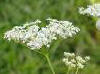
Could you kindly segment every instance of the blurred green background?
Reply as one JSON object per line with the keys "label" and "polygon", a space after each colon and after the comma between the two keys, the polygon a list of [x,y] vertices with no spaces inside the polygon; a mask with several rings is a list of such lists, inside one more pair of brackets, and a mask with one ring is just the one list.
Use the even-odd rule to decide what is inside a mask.
{"label": "blurred green background", "polygon": [[0,74],[52,74],[48,66],[47,62],[45,58],[39,54],[33,51],[32,51],[23,45],[12,41],[10,42],[4,39],[3,36],[6,31],[17,25],[20,25],[26,22],[32,21],[36,19],[44,20],[49,17],[61,20],[66,20],[70,21],[81,29],[80,33],[74,37],[73,38],[69,38],[65,40],[59,41],[55,43],[52,44],[53,49],[49,50],[50,52],[50,58],[53,64],[56,74],[66,74],[67,68],[62,61],[64,51],[72,52],[76,52],[79,54],[84,56],[89,55],[91,58],[90,64],[83,70],[81,70],[82,73],[80,74],[100,74],[100,31],[97,31],[95,27],[95,21],[93,17],[89,16],[84,16],[79,14],[78,11],[78,7],[82,6],[85,7],[87,6],[85,5],[91,4],[91,1],[89,0],[0,0]]}

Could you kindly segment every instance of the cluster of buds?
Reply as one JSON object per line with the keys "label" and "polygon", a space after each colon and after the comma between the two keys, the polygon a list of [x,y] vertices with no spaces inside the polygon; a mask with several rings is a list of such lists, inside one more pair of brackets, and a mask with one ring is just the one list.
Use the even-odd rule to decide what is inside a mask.
{"label": "cluster of buds", "polygon": [[67,66],[71,68],[76,68],[83,69],[85,65],[90,59],[90,58],[91,57],[87,56],[83,58],[80,56],[78,56],[73,53],[64,52],[64,56],[63,61],[65,64]]}
{"label": "cluster of buds", "polygon": [[41,46],[45,46],[50,47],[50,43],[54,40],[55,40],[59,37],[58,36],[62,38],[72,37],[74,35],[81,30],[77,27],[74,27],[71,22],[67,21],[59,21],[55,19],[50,19],[50,18],[46,20],[50,23],[44,27],[41,28],[37,25],[41,24],[41,21],[39,20],[37,20],[34,22],[27,23],[22,26],[17,26],[13,28],[5,33],[4,38],[8,39],[9,40],[13,40],[18,41],[24,43],[33,50],[34,49],[39,49],[43,47]]}

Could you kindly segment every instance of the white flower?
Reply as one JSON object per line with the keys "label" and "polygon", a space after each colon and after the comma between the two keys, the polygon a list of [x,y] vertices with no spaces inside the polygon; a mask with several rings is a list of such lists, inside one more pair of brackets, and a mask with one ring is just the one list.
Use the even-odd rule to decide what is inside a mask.
{"label": "white flower", "polygon": [[84,58],[83,58],[80,56],[78,56],[73,53],[64,52],[64,56],[63,61],[65,64],[67,66],[71,68],[78,68],[83,69],[85,65],[90,59],[90,58],[91,57],[87,56]]}
{"label": "white flower", "polygon": [[27,23],[22,26],[17,26],[13,28],[12,29],[12,30],[6,32],[4,36],[4,38],[8,39],[9,40],[15,40],[20,42],[22,41],[24,43],[33,50],[34,49],[39,49],[43,47],[41,46],[45,46],[44,45],[48,47],[50,47],[50,43],[54,40],[55,40],[59,37],[58,36],[62,38],[72,37],[74,35],[78,32],[80,31],[80,29],[76,27],[73,26],[71,22],[67,21],[59,21],[55,19],[49,19],[51,18],[47,19],[49,23],[46,27],[39,28],[38,24],[42,23],[41,22],[40,20],[37,20],[34,22]]}
{"label": "white flower", "polygon": [[90,60],[90,58],[91,57],[87,56],[85,58],[86,61]]}
{"label": "white flower", "polygon": [[67,57],[75,57],[75,54],[74,53],[70,53],[64,52],[64,56]]}
{"label": "white flower", "polygon": [[98,3],[97,5],[97,3],[93,5],[88,5],[86,9],[82,7],[79,8],[79,13],[85,15],[83,14],[87,14],[93,16],[99,17],[100,15],[100,4]]}
{"label": "white flower", "polygon": [[37,19],[36,21],[28,23],[28,22],[23,25],[23,27],[31,26],[32,25],[36,25],[40,23],[41,23],[41,21]]}
{"label": "white flower", "polygon": [[[97,3],[93,5],[88,5],[86,9],[82,7],[79,8],[79,13],[85,15],[85,14],[97,17],[100,17],[100,3]],[[97,30],[100,30],[100,20],[99,18],[96,22],[96,26]]]}
{"label": "white flower", "polygon": [[76,56],[76,60],[81,63],[85,63],[86,61],[80,56]]}
{"label": "white flower", "polygon": [[78,68],[83,69],[84,67],[84,65],[78,62],[77,65]]}

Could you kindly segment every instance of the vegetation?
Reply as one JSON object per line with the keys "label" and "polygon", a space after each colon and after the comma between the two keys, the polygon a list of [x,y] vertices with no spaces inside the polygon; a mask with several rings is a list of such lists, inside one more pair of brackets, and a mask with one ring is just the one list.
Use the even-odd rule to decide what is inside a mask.
{"label": "vegetation", "polygon": [[[66,74],[67,72],[67,68],[63,62],[62,61],[63,56],[63,52],[77,52],[79,55],[84,56],[89,56],[91,57],[90,64],[87,65],[84,70],[81,70],[82,74],[99,74],[100,72],[100,31],[97,31],[95,27],[96,23],[94,17],[90,16],[86,16],[79,14],[78,9],[78,8],[82,6],[85,7],[89,4],[91,4],[91,0],[15,0],[0,0],[0,74],[52,74],[52,73],[49,68],[47,61],[44,57],[37,53],[31,50],[25,46],[19,43],[16,43],[13,41],[10,42],[4,39],[4,33],[8,30],[15,26],[21,25],[22,24],[26,22],[34,21],[35,19],[39,19],[43,20],[49,17],[61,20],[67,20],[72,22],[81,29],[81,30],[78,35],[74,36],[76,37],[66,39],[61,41],[62,40],[57,41],[56,43],[52,43],[52,45],[53,49],[49,50],[50,58],[50,59],[52,62],[52,64],[56,73],[57,74]],[[42,24],[45,24],[45,20],[44,23]],[[99,2],[99,1],[100,0],[96,1]]]}

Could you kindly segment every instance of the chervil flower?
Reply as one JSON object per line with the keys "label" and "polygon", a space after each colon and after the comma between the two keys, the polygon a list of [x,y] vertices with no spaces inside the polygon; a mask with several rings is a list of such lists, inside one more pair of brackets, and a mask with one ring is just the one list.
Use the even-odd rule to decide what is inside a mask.
{"label": "chervil flower", "polygon": [[95,3],[97,4],[89,5],[88,5],[86,9],[82,7],[80,8],[79,9],[79,13],[84,15],[87,14],[92,16],[97,17],[96,24],[97,31],[98,30],[100,30],[100,18],[99,20],[100,14],[100,3]]}
{"label": "chervil flower", "polygon": [[99,17],[100,15],[100,4],[98,3],[99,4],[88,5],[86,9],[82,7],[79,8],[79,13],[84,15],[87,14],[93,16]]}
{"label": "chervil flower", "polygon": [[46,27],[43,27],[41,28],[37,25],[42,23],[41,22],[40,20],[37,20],[34,22],[27,23],[22,26],[17,26],[13,28],[5,33],[4,38],[8,39],[9,40],[13,40],[25,43],[26,45],[32,49],[39,49],[43,47],[41,46],[45,46],[50,47],[50,43],[54,40],[55,40],[59,37],[58,36],[62,38],[72,37],[74,35],[78,32],[80,31],[80,29],[76,27],[73,26],[71,22],[67,21],[59,21],[55,19],[49,19],[51,18],[47,19],[49,23]]}
{"label": "chervil flower", "polygon": [[73,53],[64,52],[64,56],[63,61],[65,64],[67,66],[71,68],[78,68],[83,69],[85,65],[90,59],[90,58],[91,57],[87,56],[83,58],[80,56],[78,56]]}

